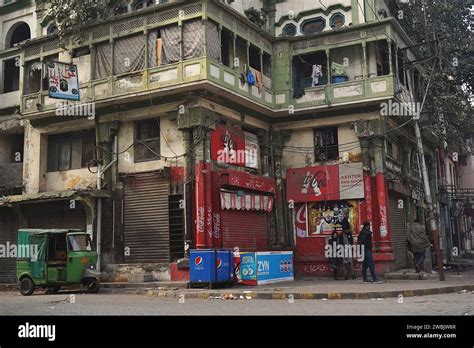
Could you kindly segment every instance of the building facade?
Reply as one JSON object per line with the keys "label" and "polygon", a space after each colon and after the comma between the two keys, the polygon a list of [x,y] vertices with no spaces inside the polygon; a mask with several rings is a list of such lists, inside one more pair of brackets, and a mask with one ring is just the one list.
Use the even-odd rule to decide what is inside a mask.
{"label": "building facade", "polygon": [[[60,45],[53,23],[44,22],[45,8],[34,8],[21,1],[14,2],[16,25],[3,24],[2,39],[14,46],[0,52],[4,73],[0,126],[0,177],[2,226],[0,240],[13,239],[17,226],[40,228],[80,228],[90,233],[98,247],[103,271],[137,266],[154,271],[154,279],[169,279],[176,261],[184,256],[184,245],[199,248],[220,247],[244,250],[294,250],[298,273],[312,275],[329,274],[329,265],[323,249],[335,225],[345,220],[357,237],[362,223],[369,220],[374,234],[374,257],[379,273],[407,266],[406,226],[425,210],[413,125],[406,122],[411,116],[393,110],[394,105],[414,102],[408,81],[413,80],[418,91],[424,71],[407,69],[405,63],[418,57],[409,47],[413,45],[382,0],[296,1],[231,1],[197,0],[160,2],[132,1],[122,13],[105,22],[84,28],[78,36],[66,36]],[[49,96],[47,70],[56,61],[75,65],[78,76],[80,101],[67,103]],[[433,144],[426,143],[425,155],[436,189],[436,157]],[[11,34],[11,28],[20,28],[19,21],[27,24],[32,34]],[[0,271],[11,280],[11,264],[4,263]],[[10,60],[19,57],[20,65],[13,70]],[[13,81],[4,74],[17,74]],[[16,46],[11,37],[19,37]]]}

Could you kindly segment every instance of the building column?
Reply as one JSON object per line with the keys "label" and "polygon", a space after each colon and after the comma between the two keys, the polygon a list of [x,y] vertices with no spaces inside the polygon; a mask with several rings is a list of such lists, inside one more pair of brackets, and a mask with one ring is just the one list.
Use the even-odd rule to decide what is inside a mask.
{"label": "building column", "polygon": [[374,140],[373,140],[375,163],[375,187],[377,194],[377,212],[379,224],[378,231],[380,238],[380,246],[379,253],[391,253],[392,251],[390,239],[389,219],[388,206],[387,187],[384,169],[384,154],[383,139],[379,138]]}

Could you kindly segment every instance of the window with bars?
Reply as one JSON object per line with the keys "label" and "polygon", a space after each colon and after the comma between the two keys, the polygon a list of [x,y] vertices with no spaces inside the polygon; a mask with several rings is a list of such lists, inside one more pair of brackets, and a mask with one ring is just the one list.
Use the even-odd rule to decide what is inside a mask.
{"label": "window with bars", "polygon": [[314,133],[315,155],[315,162],[323,162],[331,160],[337,160],[339,156],[338,141],[338,131],[337,127],[327,127],[315,129]]}

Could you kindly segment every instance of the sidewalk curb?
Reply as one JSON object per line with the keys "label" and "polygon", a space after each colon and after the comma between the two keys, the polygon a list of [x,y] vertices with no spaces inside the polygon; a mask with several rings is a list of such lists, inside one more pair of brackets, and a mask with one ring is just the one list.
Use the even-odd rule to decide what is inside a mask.
{"label": "sidewalk curb", "polygon": [[457,292],[464,290],[469,291],[474,291],[474,284],[462,285],[434,288],[409,290],[382,291],[380,292],[324,292],[320,293],[306,292],[284,292],[238,291],[218,292],[208,291],[199,292],[177,291],[170,292],[166,291],[148,290],[146,295],[150,297],[171,298],[175,298],[196,299],[209,299],[226,295],[232,295],[238,299],[242,295],[244,299],[247,297],[251,297],[248,299],[269,300],[313,299],[317,300],[358,299],[397,298],[401,295],[404,297],[413,297],[440,294],[445,294]]}

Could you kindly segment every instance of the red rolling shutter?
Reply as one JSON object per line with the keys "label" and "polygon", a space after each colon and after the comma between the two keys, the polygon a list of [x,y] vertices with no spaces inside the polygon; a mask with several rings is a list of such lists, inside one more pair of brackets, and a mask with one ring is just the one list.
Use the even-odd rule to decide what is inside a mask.
{"label": "red rolling shutter", "polygon": [[263,251],[268,250],[269,219],[270,215],[269,213],[262,211],[227,210],[222,210],[222,224],[223,246],[225,248],[231,248],[238,247],[242,251]]}

